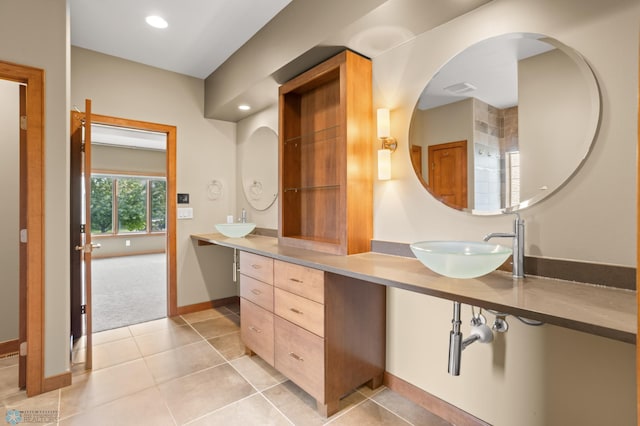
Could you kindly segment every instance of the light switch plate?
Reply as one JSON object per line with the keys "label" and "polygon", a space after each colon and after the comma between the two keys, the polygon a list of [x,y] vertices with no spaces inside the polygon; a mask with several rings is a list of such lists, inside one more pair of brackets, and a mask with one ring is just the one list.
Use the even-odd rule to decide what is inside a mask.
{"label": "light switch plate", "polygon": [[178,207],[177,212],[177,219],[192,219],[193,217],[193,208]]}

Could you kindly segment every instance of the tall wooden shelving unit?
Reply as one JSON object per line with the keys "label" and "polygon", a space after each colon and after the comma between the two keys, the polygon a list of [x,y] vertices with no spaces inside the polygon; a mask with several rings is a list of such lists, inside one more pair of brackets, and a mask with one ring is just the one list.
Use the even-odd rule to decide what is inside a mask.
{"label": "tall wooden shelving unit", "polygon": [[370,60],[351,51],[346,50],[283,84],[279,91],[279,178],[280,191],[279,204],[279,244],[344,255],[369,251],[372,234],[373,135],[372,128],[372,73]]}

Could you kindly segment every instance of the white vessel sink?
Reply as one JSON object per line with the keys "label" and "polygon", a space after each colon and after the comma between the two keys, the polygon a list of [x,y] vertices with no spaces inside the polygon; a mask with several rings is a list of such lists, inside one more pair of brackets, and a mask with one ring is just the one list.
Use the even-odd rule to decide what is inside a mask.
{"label": "white vessel sink", "polygon": [[240,238],[245,236],[251,232],[255,229],[256,225],[255,223],[222,223],[215,225],[216,229],[222,234],[227,237],[234,238]]}
{"label": "white vessel sink", "polygon": [[424,241],[411,244],[410,248],[417,258],[428,268],[444,276],[455,278],[473,278],[484,275],[495,270],[512,254],[512,249],[501,245],[487,242],[453,241]]}

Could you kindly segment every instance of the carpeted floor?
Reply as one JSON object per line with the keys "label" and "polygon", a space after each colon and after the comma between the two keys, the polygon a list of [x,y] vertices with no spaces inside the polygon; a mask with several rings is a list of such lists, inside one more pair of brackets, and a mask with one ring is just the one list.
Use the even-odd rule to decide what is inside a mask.
{"label": "carpeted floor", "polygon": [[97,259],[92,260],[92,304],[93,310],[92,323],[94,332],[117,328],[151,320],[166,317],[166,254],[149,254],[143,255]]}

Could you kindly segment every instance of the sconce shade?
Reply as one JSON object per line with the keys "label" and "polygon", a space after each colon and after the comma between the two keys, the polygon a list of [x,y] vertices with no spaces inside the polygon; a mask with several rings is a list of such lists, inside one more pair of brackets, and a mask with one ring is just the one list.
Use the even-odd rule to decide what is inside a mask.
{"label": "sconce shade", "polygon": [[391,151],[388,149],[379,149],[378,152],[378,180],[387,180],[391,179]]}
{"label": "sconce shade", "polygon": [[377,110],[377,135],[379,139],[384,139],[390,137],[390,113],[389,109],[385,108],[381,108]]}

